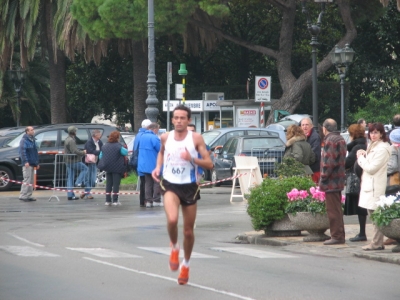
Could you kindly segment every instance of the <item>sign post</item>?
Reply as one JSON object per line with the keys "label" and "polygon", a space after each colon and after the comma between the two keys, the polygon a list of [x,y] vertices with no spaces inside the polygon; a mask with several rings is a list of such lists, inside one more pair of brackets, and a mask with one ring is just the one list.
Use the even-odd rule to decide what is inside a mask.
{"label": "sign post", "polygon": [[264,127],[265,126],[264,119],[264,106],[265,102],[271,102],[271,77],[269,76],[256,76],[255,79],[255,102],[260,102],[260,127]]}

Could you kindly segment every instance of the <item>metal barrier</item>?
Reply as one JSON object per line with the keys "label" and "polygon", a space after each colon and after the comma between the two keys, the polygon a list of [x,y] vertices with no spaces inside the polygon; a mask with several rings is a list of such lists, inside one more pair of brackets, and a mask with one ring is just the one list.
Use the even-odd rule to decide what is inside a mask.
{"label": "metal barrier", "polygon": [[68,197],[70,197],[74,194],[74,190],[82,189],[81,193],[84,193],[84,187],[92,189],[96,188],[96,183],[101,182],[105,180],[105,172],[98,172],[96,164],[89,164],[85,165],[81,160],[76,161],[77,155],[73,154],[61,154],[59,153],[55,155],[54,164],[54,169],[53,186],[54,184],[53,195],[49,198],[49,202],[54,198],[60,201],[58,196],[54,192],[61,189],[68,191]]}
{"label": "metal barrier", "polygon": [[282,163],[282,159],[284,155],[284,149],[282,148],[256,148],[256,147],[251,149],[251,156],[257,157],[261,173],[264,178],[265,176],[272,177],[277,177],[276,172],[275,174],[276,163]]}

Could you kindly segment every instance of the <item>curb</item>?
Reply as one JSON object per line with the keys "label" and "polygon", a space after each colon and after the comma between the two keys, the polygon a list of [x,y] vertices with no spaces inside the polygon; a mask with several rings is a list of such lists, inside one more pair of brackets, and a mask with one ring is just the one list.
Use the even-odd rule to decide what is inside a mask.
{"label": "curb", "polygon": [[[386,250],[367,253],[361,249],[354,250],[354,247],[350,250],[345,252],[355,257],[360,258],[381,262],[396,264],[400,265],[400,254],[392,252],[390,247],[386,247]],[[263,234],[255,232],[254,234],[245,234],[247,233],[237,235],[235,239],[240,241],[244,244],[251,244],[269,246],[281,246],[298,245],[304,242],[292,241],[285,241],[279,240],[273,237],[267,237]],[[336,250],[343,252],[344,248],[337,248],[324,246],[321,241],[321,245],[315,245],[304,243],[304,245],[314,248],[319,248],[326,247],[327,250]],[[361,251],[359,252],[353,252],[355,251]]]}

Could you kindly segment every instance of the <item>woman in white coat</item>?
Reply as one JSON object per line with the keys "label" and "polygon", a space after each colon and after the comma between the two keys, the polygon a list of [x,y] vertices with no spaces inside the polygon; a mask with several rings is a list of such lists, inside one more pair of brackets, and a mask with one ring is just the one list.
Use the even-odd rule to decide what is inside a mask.
{"label": "woman in white coat", "polygon": [[[357,159],[359,166],[364,170],[361,179],[361,186],[359,206],[367,209],[370,215],[377,207],[376,202],[378,201],[380,196],[385,195],[385,191],[387,183],[387,166],[391,153],[391,149],[385,132],[384,127],[381,123],[374,123],[368,125],[368,136],[371,142],[367,149],[368,150],[357,150]],[[379,230],[377,226],[374,225],[374,235],[371,243],[361,248],[366,251],[373,250],[383,250],[384,246],[383,242],[384,236]]]}

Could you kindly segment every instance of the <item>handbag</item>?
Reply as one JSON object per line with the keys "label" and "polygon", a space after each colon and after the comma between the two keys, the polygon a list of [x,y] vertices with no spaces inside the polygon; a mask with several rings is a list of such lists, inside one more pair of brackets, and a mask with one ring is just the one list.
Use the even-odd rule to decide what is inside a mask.
{"label": "handbag", "polygon": [[346,194],[359,194],[360,192],[360,180],[359,178],[352,169],[348,169],[346,173]]}
{"label": "handbag", "polygon": [[85,157],[85,163],[97,163],[97,157],[93,154],[86,154]]}

